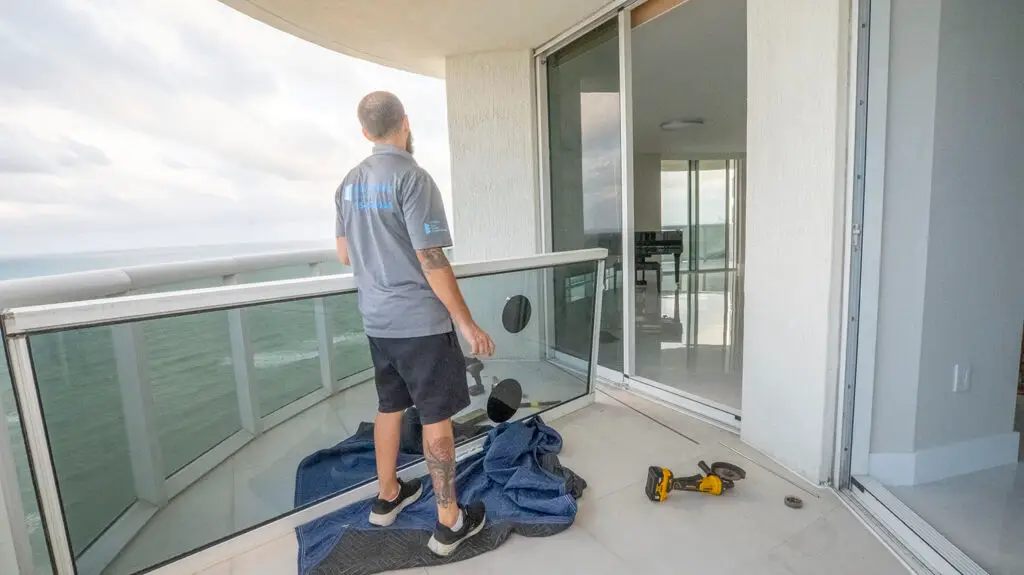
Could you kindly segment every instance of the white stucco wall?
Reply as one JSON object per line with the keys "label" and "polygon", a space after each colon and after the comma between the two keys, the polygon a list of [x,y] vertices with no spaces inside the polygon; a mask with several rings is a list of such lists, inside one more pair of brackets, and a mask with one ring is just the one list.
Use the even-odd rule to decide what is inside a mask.
{"label": "white stucco wall", "polygon": [[748,1],[748,48],[747,206],[742,439],[813,482],[824,482],[829,468],[837,382],[845,199],[846,107],[849,24],[848,2],[841,0],[789,0],[783,7],[775,0]]}
{"label": "white stucco wall", "polygon": [[455,257],[461,260],[489,259],[540,253],[540,230],[535,108],[534,77],[531,52],[526,50],[453,56],[448,58],[446,76],[452,180],[453,216],[455,232]]}
{"label": "white stucco wall", "polygon": [[[447,92],[452,181],[454,255],[459,261],[492,259],[540,253],[540,228],[533,65],[530,51],[513,51],[454,56],[447,59]],[[540,272],[525,273],[462,282],[464,295],[475,319],[494,339],[497,350],[496,359],[539,359],[544,353],[539,303],[543,278]],[[518,294],[526,295],[533,303],[533,318],[525,331],[514,335],[501,328],[501,310],[505,299]]]}

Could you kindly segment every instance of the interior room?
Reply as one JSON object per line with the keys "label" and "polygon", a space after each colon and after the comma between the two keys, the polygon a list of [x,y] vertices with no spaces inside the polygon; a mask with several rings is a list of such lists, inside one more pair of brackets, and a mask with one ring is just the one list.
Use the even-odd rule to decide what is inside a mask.
{"label": "interior room", "polygon": [[[910,509],[895,513],[909,525],[915,515],[928,525],[919,534],[944,555],[963,554],[991,574],[1019,573],[1024,560],[1024,497],[1022,392],[1024,381],[1024,268],[1019,261],[1024,245],[1024,100],[1024,35],[1024,6],[1014,0],[945,0],[941,2],[891,1],[891,29],[888,41],[888,93],[869,101],[870,109],[888,117],[884,137],[867,137],[868,180],[872,169],[884,170],[884,192],[874,216],[865,216],[865,231],[875,222],[880,233],[865,232],[865,250],[874,250],[873,241],[880,241],[878,274],[866,273],[863,309],[877,304],[877,332],[873,347],[860,349],[874,369],[858,373],[858,397],[870,388],[869,416],[870,424],[867,476],[860,483],[894,496]],[[869,282],[877,282],[877,299]]]}
{"label": "interior room", "polygon": [[746,0],[697,0],[684,3],[664,13],[634,13],[632,36],[633,88],[633,172],[636,302],[636,376],[687,394],[691,398],[737,414],[741,408],[744,166],[746,126]]}

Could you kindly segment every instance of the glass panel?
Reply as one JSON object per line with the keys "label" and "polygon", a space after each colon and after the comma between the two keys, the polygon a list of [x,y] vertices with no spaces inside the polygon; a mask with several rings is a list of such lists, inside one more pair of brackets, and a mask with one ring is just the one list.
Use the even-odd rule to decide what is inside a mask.
{"label": "glass panel", "polygon": [[721,270],[727,267],[726,257],[727,177],[726,161],[699,161],[697,174],[699,178],[699,238],[697,242],[699,269],[710,269]]}
{"label": "glass panel", "polygon": [[[917,530],[921,519],[980,566],[978,570],[957,566],[960,572],[1020,575],[1024,570],[1024,444],[1016,430],[1024,429],[1024,396],[1020,395],[1024,346],[1024,265],[1020,262],[1024,244],[1024,163],[1024,68],[1020,60],[1024,11],[1020,3],[950,1],[909,10],[893,8],[886,38],[892,47],[890,69],[908,72],[937,62],[937,82],[921,85],[910,72],[889,74],[884,142],[867,135],[863,155],[884,164],[884,187],[868,185],[864,193],[864,247],[861,302],[864,318],[877,311],[877,318],[859,323],[862,344],[857,351],[872,369],[856,369],[856,410],[852,473],[877,495],[889,492],[912,510],[914,517],[891,505],[901,521]],[[922,45],[919,34],[922,17],[933,19],[932,40]],[[935,551],[955,561],[947,546],[934,545]],[[923,142],[929,151],[922,156],[904,151],[917,150]],[[921,102],[935,100],[922,115]],[[869,98],[868,113],[877,107]]]}
{"label": "glass panel", "polygon": [[[731,236],[738,227],[735,207],[737,195],[735,174],[742,164],[736,161],[666,161],[651,163],[637,162],[636,181],[658,181],[661,188],[635,186],[636,206],[653,202],[658,197],[660,232],[637,231],[637,375],[669,385],[724,406],[739,409],[741,398],[741,353],[736,335],[742,316],[738,312],[741,284],[735,261],[728,258]],[[654,227],[638,220],[638,230]],[[643,172],[660,169],[660,178]]]}
{"label": "glass panel", "polygon": [[60,491],[73,550],[78,555],[135,502],[136,496],[111,327],[98,327],[31,337],[32,357]]}
{"label": "glass panel", "polygon": [[[742,329],[739,233],[744,225],[738,208],[743,198],[738,176],[746,150],[744,131],[746,117],[745,9],[741,3],[709,19],[708,0],[685,3],[632,30],[633,195],[636,255],[636,374],[724,407],[739,410],[741,394],[741,365],[738,332]],[[715,40],[717,59],[713,74],[709,74],[707,54],[693,51],[686,42],[711,30]],[[672,66],[660,65],[669,59]]]}
{"label": "glass panel", "polygon": [[[321,376],[314,306],[312,301],[306,300],[254,307],[246,310],[248,321],[250,343],[253,353],[255,387],[262,415],[267,415],[321,388]],[[239,275],[239,283],[248,283],[277,280],[312,275],[310,266],[297,266]]]}
{"label": "glass panel", "polygon": [[4,418],[3,424],[7,426],[8,437],[10,441],[26,524],[32,549],[32,558],[36,573],[40,575],[53,573],[49,558],[49,548],[45,536],[27,455],[27,450],[16,406],[16,402],[5,354],[0,353],[0,411]]}
{"label": "glass panel", "polygon": [[333,262],[325,262],[320,264],[319,275],[334,275],[347,273],[351,273],[352,271],[351,267],[338,262],[331,261]]}
{"label": "glass panel", "polygon": [[368,341],[363,331],[362,318],[358,309],[357,295],[353,293],[325,299],[325,305],[331,327],[332,338],[333,360],[335,368],[335,376],[340,380],[372,368]]}
{"label": "glass panel", "polygon": [[[309,474],[314,463],[338,454],[328,450],[372,422],[377,410],[376,387],[368,377],[270,428],[210,464],[201,477],[171,497],[127,544],[113,550],[117,556],[102,571],[109,574],[134,573],[330,496],[350,485]],[[80,562],[89,542],[109,551],[137,518],[117,524],[119,516],[137,499],[112,331],[127,328],[115,326],[39,335],[30,338],[66,516]],[[525,393],[514,420],[588,393],[589,356],[555,363],[548,335],[561,330],[558,324],[568,322],[584,333],[593,333],[596,262],[563,267],[559,276],[574,279],[565,297],[578,306],[579,317],[549,316],[554,272],[549,268],[464,279],[459,282],[478,323],[494,337],[497,355],[482,359],[481,369],[465,376],[466,387],[477,386],[473,375],[480,376],[481,393],[471,393],[471,404],[457,415],[458,422],[487,426],[486,404],[494,383],[515,378]],[[140,322],[152,382],[160,439],[167,460],[181,464],[239,428],[238,400],[235,394],[226,311]],[[351,337],[337,342],[359,342],[350,348],[358,352],[365,345],[353,294],[324,298],[334,326],[345,326]],[[508,303],[518,310],[529,308],[529,313],[511,314],[522,321],[505,323]],[[291,380],[294,363],[280,366],[277,377]],[[119,535],[107,538],[107,529],[116,525]],[[281,338],[282,349],[292,349],[293,341]],[[313,299],[288,303],[313,307]],[[275,383],[267,377],[259,386]],[[251,317],[256,308],[244,309]]]}
{"label": "glass panel", "polygon": [[[563,402],[586,394],[593,326],[593,312],[597,267],[594,262],[550,270],[534,270],[470,278],[459,281],[464,295],[477,323],[495,340],[496,352],[492,358],[482,358],[484,370],[479,375],[488,393],[494,383],[510,378],[520,381],[527,402],[540,402],[540,407],[519,409],[516,419],[530,415],[550,403]],[[555,276],[567,279],[565,290],[553,299],[570,304],[555,308],[554,326],[556,334],[566,331],[567,326],[577,331],[581,346],[589,348],[579,358],[567,358],[560,363],[549,362],[554,350],[548,343],[546,319],[544,312],[543,297],[546,286],[553,284]],[[509,301],[521,295],[529,302],[529,319],[521,331],[512,334],[503,324],[503,312]],[[486,409],[487,393],[473,398],[471,406],[461,413]]]}
{"label": "glass panel", "polygon": [[[611,20],[548,58],[548,97],[552,249],[556,251],[601,247],[609,249],[606,277],[599,280],[605,291],[600,338],[599,365],[621,372],[623,364],[622,323],[623,282],[622,257],[622,210],[619,69],[617,21]],[[567,270],[556,270],[553,277],[554,315],[562,320],[555,331],[555,349],[562,354],[578,358],[588,358],[590,333],[573,324],[574,318],[582,316],[585,300],[577,298],[580,283],[588,280]]]}
{"label": "glass panel", "polygon": [[[193,315],[147,322],[143,326],[149,374],[151,379],[157,431],[162,452],[165,475],[170,476],[222,441],[241,429],[226,312]],[[155,293],[223,286],[223,277],[218,277],[161,285],[143,292]],[[169,349],[177,349],[177,354],[165,353]]]}
{"label": "glass panel", "polygon": [[156,427],[162,451],[165,474],[169,476],[241,429],[235,378],[231,350],[227,312],[213,312],[144,322],[143,327],[156,419]]}

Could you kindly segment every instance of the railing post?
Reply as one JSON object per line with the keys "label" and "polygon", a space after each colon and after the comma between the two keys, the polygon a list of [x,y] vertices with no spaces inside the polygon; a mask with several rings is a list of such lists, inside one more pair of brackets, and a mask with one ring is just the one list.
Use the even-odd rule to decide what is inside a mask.
{"label": "railing post", "polygon": [[[338,391],[337,371],[333,357],[333,339],[334,335],[327,309],[325,298],[315,298],[313,302],[318,349],[321,371],[321,381],[323,388],[331,395]],[[310,265],[312,276],[321,276],[321,266],[318,262]]]}
{"label": "railing post", "polygon": [[166,505],[168,498],[161,449],[156,429],[155,412],[146,356],[142,323],[118,324],[111,328],[126,429],[136,494],[138,498],[157,506]]}
{"label": "railing post", "polygon": [[[247,313],[246,309],[233,309],[228,311],[230,341],[241,425],[244,430],[254,435],[258,435],[262,430],[260,405],[258,396],[253,386],[254,364],[254,355],[251,346]],[[229,275],[224,278],[225,285],[237,285],[237,275]]]}
{"label": "railing post", "polygon": [[[21,498],[19,483],[7,422],[0,419],[0,573],[35,573],[25,513]],[[0,401],[0,415],[6,414],[6,409]]]}
{"label": "railing post", "polygon": [[27,336],[14,336],[7,340],[8,358],[13,384],[19,407],[19,413],[28,451],[30,464],[34,476],[55,575],[75,575],[75,565],[63,512],[46,426],[43,416]]}
{"label": "railing post", "polygon": [[593,328],[592,333],[590,363],[588,377],[588,393],[592,393],[596,390],[596,386],[599,360],[601,321],[604,294],[603,283],[601,279],[604,275],[606,267],[606,260],[601,260],[597,261],[597,268],[595,278],[594,293]]}

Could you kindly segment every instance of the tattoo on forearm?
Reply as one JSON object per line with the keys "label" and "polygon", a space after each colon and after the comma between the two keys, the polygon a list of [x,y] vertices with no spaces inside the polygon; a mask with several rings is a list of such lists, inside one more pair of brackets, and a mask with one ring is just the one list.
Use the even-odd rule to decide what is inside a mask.
{"label": "tattoo on forearm", "polygon": [[446,268],[450,265],[444,253],[442,248],[429,248],[420,251],[420,256],[421,266],[424,271],[431,271]]}
{"label": "tattoo on forearm", "polygon": [[456,469],[455,458],[455,450],[453,438],[447,437],[434,440],[430,442],[425,442],[425,458],[428,470],[431,477],[438,506],[447,507],[457,504],[455,486]]}

